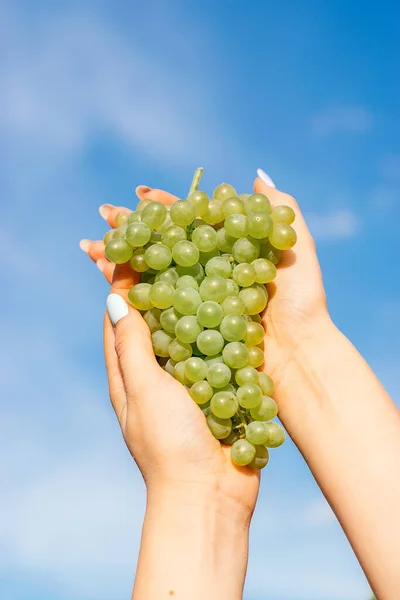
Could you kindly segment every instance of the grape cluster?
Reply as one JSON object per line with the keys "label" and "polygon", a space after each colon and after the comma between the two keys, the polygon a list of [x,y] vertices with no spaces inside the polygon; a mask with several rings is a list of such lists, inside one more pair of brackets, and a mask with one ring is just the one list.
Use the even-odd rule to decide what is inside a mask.
{"label": "grape cluster", "polygon": [[272,421],[279,411],[272,397],[274,386],[272,379],[265,373],[257,370],[264,362],[263,342],[264,332],[260,315],[267,306],[268,294],[265,285],[274,279],[282,251],[292,248],[296,241],[296,234],[291,225],[296,217],[289,206],[271,207],[269,199],[261,193],[238,195],[232,186],[222,183],[214,191],[212,200],[205,192],[195,189],[200,177],[198,172],[187,199],[178,201],[169,207],[150,200],[141,201],[132,213],[122,212],[117,215],[115,228],[105,235],[105,255],[115,264],[129,263],[142,279],[129,292],[129,302],[141,313],[150,330],[154,352],[160,365],[187,388],[191,397],[204,413],[210,431],[222,444],[230,446],[233,464],[261,469],[269,462],[268,448],[279,447],[285,441],[285,432],[277,422]]}

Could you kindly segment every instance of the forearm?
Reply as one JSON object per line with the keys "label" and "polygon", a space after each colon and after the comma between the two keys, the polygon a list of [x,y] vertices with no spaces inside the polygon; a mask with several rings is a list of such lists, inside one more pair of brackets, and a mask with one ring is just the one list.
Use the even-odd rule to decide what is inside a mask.
{"label": "forearm", "polygon": [[[348,340],[329,322],[323,332],[298,350],[291,371],[279,392],[282,397],[281,416],[290,434],[304,456],[319,485],[332,506],[348,537],[376,593],[381,600],[391,600],[400,596],[400,413],[367,364]],[[292,395],[291,403],[285,401],[288,394]]]}
{"label": "forearm", "polygon": [[213,493],[203,495],[203,491],[187,493],[171,489],[149,496],[143,530],[141,546],[132,600],[158,600],[173,598],[177,600],[219,600],[224,597],[233,600],[241,600],[247,564],[249,519],[237,508],[228,505]]}

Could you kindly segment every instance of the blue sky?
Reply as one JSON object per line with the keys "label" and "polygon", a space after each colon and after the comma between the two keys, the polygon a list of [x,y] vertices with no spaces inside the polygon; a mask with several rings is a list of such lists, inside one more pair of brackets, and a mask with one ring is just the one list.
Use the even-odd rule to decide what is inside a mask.
{"label": "blue sky", "polygon": [[[280,188],[297,196],[316,239],[333,319],[365,355],[395,400],[399,402],[398,364],[400,353],[400,275],[397,256],[400,209],[399,85],[398,81],[400,9],[392,2],[307,1],[303,2],[161,1],[33,2],[4,0],[0,5],[1,62],[0,129],[2,227],[0,260],[5,291],[1,300],[0,423],[0,595],[8,600],[121,600],[129,597],[144,507],[144,486],[123,444],[108,401],[101,345],[101,324],[107,288],[96,268],[85,259],[77,244],[82,237],[101,238],[105,229],[96,209],[104,202],[135,206],[134,188],[140,184],[165,188],[184,197],[196,166],[205,167],[204,186],[209,190],[222,181],[229,181],[241,192],[248,191],[259,166],[269,173]],[[253,524],[246,600],[363,600],[369,597],[367,584],[347,542],[296,448],[289,441],[273,458],[263,478],[261,495]]]}

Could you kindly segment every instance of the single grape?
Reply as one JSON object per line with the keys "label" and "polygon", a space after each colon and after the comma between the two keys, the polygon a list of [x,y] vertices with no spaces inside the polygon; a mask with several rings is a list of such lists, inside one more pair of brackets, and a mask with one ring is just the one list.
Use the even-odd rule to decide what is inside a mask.
{"label": "single grape", "polygon": [[187,361],[182,361],[175,364],[174,369],[174,377],[182,384],[186,386],[191,386],[192,382],[186,377],[185,372],[185,362]]}
{"label": "single grape", "polygon": [[240,405],[244,408],[249,409],[254,408],[260,405],[262,400],[262,392],[260,387],[256,384],[250,383],[246,383],[239,387],[237,391],[237,397]]}
{"label": "single grape", "polygon": [[194,343],[191,343],[192,351],[194,356],[197,356],[205,360],[205,355],[201,352],[197,346],[196,342],[192,342]]}
{"label": "single grape", "polygon": [[198,322],[196,316],[192,315],[188,315],[181,318],[176,325],[175,332],[176,338],[180,341],[186,343],[191,343],[195,342],[199,334],[202,332],[203,328]]}
{"label": "single grape", "polygon": [[270,234],[269,238],[271,245],[280,250],[286,250],[292,248],[295,244],[297,240],[297,236],[295,230],[289,225],[285,223],[274,223],[271,234]]}
{"label": "single grape", "polygon": [[219,391],[230,392],[236,395],[236,387],[235,387],[230,383],[227,384],[227,385],[221,388],[216,388],[216,391]]}
{"label": "single grape", "polygon": [[177,242],[187,240],[187,235],[185,230],[177,225],[172,225],[163,232],[161,238],[162,243],[166,246],[172,250],[172,249]]}
{"label": "single grape", "polygon": [[247,217],[243,214],[231,214],[226,218],[224,223],[224,227],[227,233],[231,236],[235,238],[241,238],[246,236],[248,232]]}
{"label": "single grape", "polygon": [[240,437],[238,432],[232,430],[232,431],[227,437],[220,440],[223,445],[228,446],[232,446],[234,442],[238,440],[239,438]]}
{"label": "single grape", "polygon": [[[190,344],[181,342],[177,339],[176,339],[171,342],[169,349],[170,358],[177,362],[185,361],[192,356],[192,348]],[[172,309],[167,309],[170,310]]]}
{"label": "single grape", "polygon": [[213,356],[219,353],[222,349],[224,345],[224,340],[220,332],[212,329],[208,329],[201,332],[198,336],[196,340],[197,345],[200,351],[204,354],[208,356]]}
{"label": "single grape", "polygon": [[123,225],[119,227],[111,231],[113,231],[112,239],[120,239],[125,237],[125,234],[127,229],[127,225]]}
{"label": "single grape", "polygon": [[268,440],[268,433],[264,423],[259,421],[254,421],[249,423],[246,429],[246,439],[251,443],[255,445],[264,445]]}
{"label": "single grape", "polygon": [[258,283],[265,284],[271,282],[276,276],[276,268],[274,264],[270,261],[264,258],[259,258],[254,260],[251,264],[254,269],[255,273],[255,281]]}
{"label": "single grape", "polygon": [[219,200],[224,201],[230,198],[237,196],[235,189],[231,185],[224,183],[222,183],[216,187],[213,194],[213,198]]}
{"label": "single grape", "polygon": [[212,258],[220,256],[220,252],[216,247],[215,249],[209,252],[200,252],[199,261],[201,265],[205,267],[207,264]]}
{"label": "single grape", "polygon": [[263,242],[260,249],[260,258],[264,258],[270,260],[275,266],[279,263],[281,259],[282,251],[275,248],[271,245],[269,241],[265,243]]}
{"label": "single grape", "polygon": [[187,201],[192,205],[194,209],[195,215],[200,217],[207,213],[208,208],[209,199],[207,194],[203,191],[197,190],[188,196]]}
{"label": "single grape", "polygon": [[159,202],[152,202],[143,208],[142,212],[141,217],[142,222],[147,224],[151,230],[155,230],[163,224],[167,215],[167,211],[165,206]]}
{"label": "single grape", "polygon": [[217,247],[217,234],[214,228],[209,225],[203,225],[198,227],[193,231],[192,236],[192,241],[201,252],[210,252]]}
{"label": "single grape", "polygon": [[238,296],[239,292],[239,287],[232,279],[228,279],[226,280],[227,288],[227,296]]}
{"label": "single grape", "polygon": [[179,276],[175,268],[176,267],[171,267],[164,270],[159,271],[155,276],[155,281],[163,281],[170,284],[174,287],[176,284],[179,278]]}
{"label": "single grape", "polygon": [[245,306],[242,300],[237,296],[228,296],[222,301],[221,305],[224,315],[234,314],[237,315],[243,315],[245,308]]}
{"label": "single grape", "polygon": [[123,264],[129,261],[133,254],[133,248],[122,238],[115,239],[111,239],[105,247],[105,254],[108,259],[112,262],[116,264]]}
{"label": "single grape", "polygon": [[246,320],[240,315],[233,314],[229,314],[224,317],[220,325],[220,331],[224,339],[229,342],[237,342],[243,339],[246,333]]}
{"label": "single grape", "polygon": [[129,213],[127,223],[128,225],[135,222],[141,222],[141,212],[139,211],[134,211],[134,212]]}
{"label": "single grape", "polygon": [[223,310],[220,305],[216,302],[212,301],[206,301],[199,306],[197,310],[197,319],[200,324],[205,327],[209,328],[216,327],[220,324],[222,320],[224,315]]}
{"label": "single grape", "polygon": [[161,357],[169,357],[169,346],[174,338],[172,335],[162,330],[157,330],[151,334],[152,343],[154,352],[155,355]]}
{"label": "single grape", "polygon": [[225,227],[221,227],[217,232],[217,246],[220,251],[230,253],[232,252],[233,245],[237,239],[227,233]]}
{"label": "single grape", "polygon": [[252,286],[239,291],[239,298],[241,298],[245,305],[245,312],[250,315],[260,314],[265,308],[267,304],[268,297],[258,288]]}
{"label": "single grape", "polygon": [[290,225],[294,222],[295,218],[295,213],[292,208],[286,205],[278,205],[272,210],[271,217],[274,223],[285,223]]}
{"label": "single grape", "polygon": [[146,311],[154,307],[153,306],[150,300],[150,291],[152,286],[147,283],[140,283],[130,288],[128,295],[128,299],[131,304],[137,309]]}
{"label": "single grape", "polygon": [[256,452],[254,458],[248,466],[254,469],[260,470],[264,468],[268,464],[269,460],[269,454],[267,448],[261,445],[255,445]]}
{"label": "single grape", "polygon": [[204,221],[209,224],[216,224],[222,222],[224,218],[223,211],[223,205],[221,201],[215,199],[210,201],[208,207],[207,212],[203,216]]}
{"label": "single grape", "polygon": [[146,245],[149,241],[151,237],[151,231],[149,227],[146,223],[141,222],[137,222],[129,225],[126,230],[125,237],[126,241],[133,247],[140,247]]}
{"label": "single grape", "polygon": [[103,239],[104,245],[108,245],[107,244],[111,239],[113,239],[114,231],[116,230],[112,229],[105,234]]}
{"label": "single grape", "polygon": [[262,350],[257,346],[247,346],[248,350],[248,364],[256,368],[260,367],[263,364],[264,360],[264,354]]}
{"label": "single grape", "polygon": [[143,248],[139,248],[133,252],[133,254],[130,260],[130,265],[132,269],[139,273],[143,273],[149,269],[149,268],[145,260],[145,251]]}
{"label": "single grape", "polygon": [[164,366],[164,370],[169,373],[173,378],[175,374],[175,370],[176,361],[175,361],[170,358]]}
{"label": "single grape", "polygon": [[145,254],[145,260],[149,267],[156,270],[163,270],[167,268],[170,264],[172,260],[172,254],[170,249],[166,246],[160,243],[159,244],[155,244],[147,248]]}
{"label": "single grape", "polygon": [[267,440],[264,445],[270,448],[274,448],[278,447],[283,444],[286,438],[285,430],[283,429],[281,425],[275,422],[271,421],[264,424],[266,429],[267,436]]}
{"label": "single grape", "polygon": [[236,197],[226,199],[223,203],[223,213],[226,219],[229,215],[236,214],[244,214],[244,205],[241,199]]}
{"label": "single grape", "polygon": [[206,356],[204,359],[210,369],[211,365],[219,363],[224,363],[224,360],[221,353],[217,355],[213,356]]}
{"label": "single grape", "polygon": [[150,291],[149,297],[151,302],[154,307],[162,309],[166,309],[172,306],[175,291],[172,285],[168,283],[162,281],[158,281],[153,284]]}
{"label": "single grape", "polygon": [[198,291],[199,287],[199,285],[195,278],[189,275],[185,275],[183,276],[178,278],[176,282],[176,289],[185,288],[192,288]]}
{"label": "single grape", "polygon": [[148,326],[151,333],[152,333],[157,330],[162,329],[162,326],[160,322],[161,312],[159,309],[155,308],[150,308],[152,309],[147,310],[143,317],[144,320]]}
{"label": "single grape", "polygon": [[222,439],[227,437],[231,432],[232,428],[232,424],[231,419],[222,419],[217,417],[210,412],[206,418],[208,426],[213,436],[217,439]]}
{"label": "single grape", "polygon": [[120,227],[127,224],[129,218],[130,212],[122,211],[117,214],[115,218],[115,223],[116,227]]}
{"label": "single grape", "polygon": [[198,263],[190,267],[186,267],[178,265],[176,267],[176,271],[180,277],[187,275],[191,276],[200,284],[204,277],[204,270],[201,264]]}
{"label": "single grape", "polygon": [[210,407],[213,414],[218,417],[223,419],[230,418],[234,416],[238,409],[238,402],[234,394],[230,392],[220,391],[213,395],[210,403]]}
{"label": "single grape", "polygon": [[255,384],[259,383],[258,371],[253,367],[249,366],[245,366],[237,370],[235,374],[235,380],[238,385],[242,386],[247,383]]}
{"label": "single grape", "polygon": [[197,382],[205,379],[207,372],[208,368],[206,363],[201,358],[197,357],[192,357],[187,359],[185,363],[185,375],[189,380],[193,382]]}
{"label": "single grape", "polygon": [[177,225],[184,228],[191,224],[194,220],[196,216],[195,211],[193,206],[190,202],[183,200],[174,203],[171,207],[170,212],[170,216],[173,222]]}
{"label": "single grape", "polygon": [[220,256],[217,256],[210,259],[205,266],[205,271],[207,276],[211,277],[217,275],[221,276],[225,279],[229,278],[231,274],[231,264],[228,259]]}
{"label": "single grape", "polygon": [[208,366],[207,379],[211,386],[218,389],[224,387],[229,384],[231,377],[231,371],[229,367],[225,364],[220,362],[216,362]]}
{"label": "single grape", "polygon": [[192,267],[198,262],[199,258],[199,251],[197,247],[192,242],[184,240],[176,243],[172,250],[172,255],[175,262],[179,265],[185,267]]}
{"label": "single grape", "polygon": [[270,213],[271,211],[271,207],[269,199],[263,194],[259,193],[255,193],[248,197],[244,202],[245,214],[248,215],[251,213],[256,211]]}
{"label": "single grape", "polygon": [[264,329],[261,324],[253,321],[247,321],[246,326],[246,332],[244,338],[244,340],[247,346],[255,346],[263,341],[265,333]]}
{"label": "single grape", "polygon": [[203,405],[211,399],[213,394],[213,390],[211,386],[208,381],[202,380],[203,381],[198,381],[193,384],[190,389],[189,392],[193,400],[199,405]]}
{"label": "single grape", "polygon": [[[257,314],[249,316],[249,320],[251,320],[257,323],[262,324],[262,318],[260,314]],[[262,288],[264,291],[265,293],[266,289],[264,288]]]}
{"label": "single grape", "polygon": [[238,466],[244,466],[248,465],[252,462],[254,458],[256,453],[256,449],[251,443],[244,439],[240,439],[235,441],[231,447],[231,456],[232,462]]}
{"label": "single grape", "polygon": [[252,265],[244,262],[236,265],[233,271],[232,276],[233,280],[241,287],[247,287],[252,285],[255,281],[256,275],[255,270]]}
{"label": "single grape", "polygon": [[140,201],[137,206],[136,211],[140,212],[148,205],[152,203],[152,200],[148,199],[143,199],[145,200]]}
{"label": "single grape", "polygon": [[272,228],[272,220],[269,214],[265,212],[261,212],[251,212],[247,217],[248,234],[254,238],[258,239],[262,239],[269,236],[270,232]]}
{"label": "single grape", "polygon": [[230,342],[224,347],[223,352],[223,357],[224,361],[230,368],[234,369],[238,369],[245,366],[247,364],[248,356],[248,351],[246,347],[243,343],[239,342]]}
{"label": "single grape", "polygon": [[[182,315],[177,312],[173,307],[163,310],[160,316],[160,322],[163,329],[169,333],[175,333],[175,328],[177,323],[182,316]],[[182,358],[178,359],[173,359],[178,361],[184,359]],[[151,292],[150,295],[151,298]],[[153,284],[156,285],[158,284]],[[170,284],[165,284],[168,285]]]}
{"label": "single grape", "polygon": [[258,384],[262,390],[262,391],[265,396],[269,396],[273,394],[274,392],[274,384],[272,378],[267,375],[267,374],[263,372],[259,372],[259,382]]}
{"label": "single grape", "polygon": [[199,290],[201,298],[205,301],[212,300],[210,301],[220,302],[226,297],[227,293],[227,284],[225,279],[217,275],[218,276],[207,277],[201,282]]}
{"label": "single grape", "polygon": [[276,403],[271,397],[263,395],[262,400],[260,405],[250,410],[251,417],[256,421],[260,421],[264,422],[273,419],[278,413],[278,408]]}
{"label": "single grape", "polygon": [[259,257],[260,249],[260,245],[258,241],[254,239],[249,237],[245,237],[237,240],[234,244],[232,250],[232,255],[236,262],[241,263],[243,262],[250,263]]}
{"label": "single grape", "polygon": [[196,314],[198,308],[201,304],[202,300],[199,292],[191,287],[186,288],[179,288],[175,290],[173,297],[173,305],[175,309],[183,315],[192,315]]}

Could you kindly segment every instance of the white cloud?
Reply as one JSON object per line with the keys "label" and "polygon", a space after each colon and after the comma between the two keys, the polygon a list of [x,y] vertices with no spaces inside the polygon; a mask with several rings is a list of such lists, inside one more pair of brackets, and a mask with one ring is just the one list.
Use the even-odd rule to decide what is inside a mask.
{"label": "white cloud", "polygon": [[311,129],[314,134],[325,136],[344,133],[361,133],[371,130],[374,124],[374,119],[373,115],[367,108],[360,106],[334,106],[322,110],[311,118]]}
{"label": "white cloud", "polygon": [[334,240],[350,238],[357,234],[361,228],[361,223],[357,214],[351,208],[339,208],[327,213],[306,213],[305,217],[314,239],[324,241],[334,241]]}

